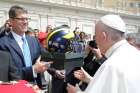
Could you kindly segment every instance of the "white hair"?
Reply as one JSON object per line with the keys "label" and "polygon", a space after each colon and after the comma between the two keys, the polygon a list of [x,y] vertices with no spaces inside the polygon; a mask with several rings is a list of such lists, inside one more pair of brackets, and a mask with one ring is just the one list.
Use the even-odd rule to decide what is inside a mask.
{"label": "white hair", "polygon": [[125,36],[127,40],[132,39],[136,42],[133,43],[136,45],[140,45],[140,34],[138,33],[127,33],[129,34],[125,34],[127,35]]}
{"label": "white hair", "polygon": [[124,39],[125,37],[125,33],[110,27],[101,22],[101,23],[104,28],[104,30],[111,39],[113,41],[117,41],[121,39]]}

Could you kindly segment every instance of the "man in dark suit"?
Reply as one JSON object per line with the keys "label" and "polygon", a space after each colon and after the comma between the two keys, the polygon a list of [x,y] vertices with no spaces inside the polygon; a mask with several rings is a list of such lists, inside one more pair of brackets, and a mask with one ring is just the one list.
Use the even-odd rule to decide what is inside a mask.
{"label": "man in dark suit", "polygon": [[[26,11],[23,7],[17,6],[12,6],[9,11],[9,19],[12,29],[12,30],[9,34],[5,36],[0,39],[0,50],[2,50],[9,51],[12,57],[12,61],[13,61],[16,67],[17,67],[21,77],[23,78],[20,78],[28,81],[31,82],[36,82],[41,89],[41,80],[40,73],[46,71],[48,68],[48,63],[47,63],[40,61],[40,57],[39,57],[41,53],[41,49],[42,49],[37,39],[33,37],[27,36],[26,37],[25,33],[27,30],[28,26],[28,22],[29,20],[27,10]],[[26,45],[26,48],[25,47]],[[26,50],[26,53],[25,51]]]}
{"label": "man in dark suit", "polygon": [[20,75],[18,74],[17,69],[13,63],[11,59],[11,57],[9,53],[8,52],[0,51],[0,81],[9,82],[7,81],[18,80],[20,79]]}

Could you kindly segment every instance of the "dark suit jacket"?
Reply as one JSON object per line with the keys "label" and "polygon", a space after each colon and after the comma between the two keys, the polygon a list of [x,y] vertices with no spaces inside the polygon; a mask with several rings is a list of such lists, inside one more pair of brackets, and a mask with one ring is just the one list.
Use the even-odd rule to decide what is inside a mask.
{"label": "dark suit jacket", "polygon": [[19,80],[20,79],[20,75],[18,74],[17,69],[13,63],[11,59],[11,57],[9,53],[8,52],[0,51],[0,81],[4,81],[7,82],[13,80]]}
{"label": "dark suit jacket", "polygon": [[[23,79],[28,81],[33,82],[36,80],[37,83],[41,88],[41,79],[39,74],[38,74],[36,79],[33,76],[33,74],[32,67],[26,67],[25,65],[24,58],[22,52],[22,51],[19,46],[18,44],[11,33],[8,33],[10,34],[1,38],[0,39],[0,50],[2,50],[9,51],[12,57],[12,60],[17,68],[18,68],[18,70],[22,78]],[[32,62],[32,64],[34,64],[36,60],[39,56],[41,53],[41,48],[40,44],[36,38],[28,36],[26,36],[27,41],[30,49],[31,58]]]}

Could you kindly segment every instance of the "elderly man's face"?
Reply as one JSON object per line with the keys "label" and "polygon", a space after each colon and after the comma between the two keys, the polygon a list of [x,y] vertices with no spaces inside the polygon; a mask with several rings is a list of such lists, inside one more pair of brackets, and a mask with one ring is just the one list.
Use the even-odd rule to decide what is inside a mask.
{"label": "elderly man's face", "polygon": [[102,24],[96,24],[95,29],[95,36],[96,42],[98,46],[102,53],[103,51],[103,45],[104,43],[103,40],[104,42],[103,38],[104,40],[103,35],[103,30],[102,32],[103,29],[101,25]]}

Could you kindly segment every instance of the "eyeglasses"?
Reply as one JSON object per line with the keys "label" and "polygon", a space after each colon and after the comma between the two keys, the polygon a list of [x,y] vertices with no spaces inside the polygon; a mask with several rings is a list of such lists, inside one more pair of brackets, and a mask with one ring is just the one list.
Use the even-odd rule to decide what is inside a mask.
{"label": "eyeglasses", "polygon": [[29,21],[32,19],[30,18],[14,18],[12,19],[16,19],[20,21],[26,21],[24,20]]}

